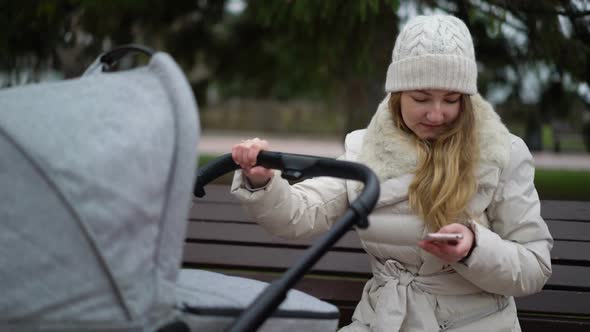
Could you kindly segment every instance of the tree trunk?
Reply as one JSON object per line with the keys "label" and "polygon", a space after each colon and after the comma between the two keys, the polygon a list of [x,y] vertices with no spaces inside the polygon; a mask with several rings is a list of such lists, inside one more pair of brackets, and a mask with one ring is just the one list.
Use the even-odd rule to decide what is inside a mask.
{"label": "tree trunk", "polygon": [[371,102],[369,101],[370,89],[364,80],[360,79],[351,79],[346,82],[342,90],[342,96],[340,100],[343,109],[346,115],[345,130],[345,134],[355,130],[365,128],[368,124],[375,109],[370,109]]}
{"label": "tree trunk", "polygon": [[525,129],[525,142],[530,150],[531,151],[541,151],[543,147],[542,144],[542,124],[538,112],[532,112],[529,113]]}

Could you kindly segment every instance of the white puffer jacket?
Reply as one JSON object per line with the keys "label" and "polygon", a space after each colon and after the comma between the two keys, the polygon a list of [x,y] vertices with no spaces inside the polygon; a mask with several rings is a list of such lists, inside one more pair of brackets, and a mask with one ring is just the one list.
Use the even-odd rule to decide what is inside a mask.
{"label": "white puffer jacket", "polygon": [[[367,129],[353,132],[345,139],[345,154],[340,158],[365,163],[378,175],[381,183],[381,194],[375,209],[369,218],[370,226],[367,230],[358,230],[362,245],[370,256],[374,276],[367,283],[350,325],[342,331],[520,331],[513,297],[539,292],[551,274],[550,251],[554,242],[540,214],[540,203],[533,183],[534,170],[532,157],[522,139],[510,134],[490,105],[477,95],[472,97],[481,152],[478,174],[478,188],[468,208],[478,221],[473,225],[476,236],[476,246],[467,262],[449,265],[418,247],[417,243],[427,231],[422,219],[412,212],[408,204],[408,187],[413,177],[412,172],[417,163],[417,154],[408,136],[395,128],[387,107],[387,98],[381,104]],[[287,238],[307,237],[325,232],[342,215],[359,193],[359,182],[324,177],[307,180],[292,186],[277,176],[262,190],[252,192],[246,189],[240,172],[236,172],[232,190],[255,220],[272,233]]]}

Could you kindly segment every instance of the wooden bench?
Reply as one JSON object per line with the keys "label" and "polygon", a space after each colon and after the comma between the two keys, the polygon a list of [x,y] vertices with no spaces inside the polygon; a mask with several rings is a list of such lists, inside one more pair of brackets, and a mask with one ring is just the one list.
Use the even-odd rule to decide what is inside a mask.
{"label": "wooden bench", "polygon": [[[271,281],[297,261],[312,241],[308,240],[289,241],[272,236],[246,216],[239,203],[230,195],[228,185],[210,185],[206,187],[207,195],[201,199],[196,199],[191,212],[184,254],[184,267],[214,270],[227,274],[267,281]],[[553,331],[556,327],[566,331],[590,331],[590,202],[560,201],[542,201],[542,213],[555,239],[555,244],[552,253],[553,275],[541,293],[516,299],[521,325],[524,331]],[[341,312],[340,325],[349,323],[356,304],[360,298],[364,284],[371,277],[368,257],[362,249],[356,232],[350,231],[315,265],[310,273],[298,284],[296,288],[338,306]]]}

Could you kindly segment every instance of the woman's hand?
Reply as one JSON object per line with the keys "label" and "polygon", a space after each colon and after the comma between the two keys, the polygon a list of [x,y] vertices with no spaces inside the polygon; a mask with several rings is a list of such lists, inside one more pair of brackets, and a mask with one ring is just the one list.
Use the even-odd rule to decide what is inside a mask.
{"label": "woman's hand", "polygon": [[420,247],[449,264],[457,262],[466,257],[474,244],[474,232],[464,225],[458,223],[455,223],[444,226],[437,233],[459,233],[463,234],[463,238],[453,243],[438,241],[429,241],[423,240],[417,243]]}
{"label": "woman's hand", "polygon": [[253,188],[263,187],[272,177],[274,173],[269,169],[259,166],[255,166],[257,161],[257,156],[260,151],[269,149],[269,143],[266,141],[255,137],[254,139],[246,140],[232,147],[232,158],[242,169],[244,174]]}

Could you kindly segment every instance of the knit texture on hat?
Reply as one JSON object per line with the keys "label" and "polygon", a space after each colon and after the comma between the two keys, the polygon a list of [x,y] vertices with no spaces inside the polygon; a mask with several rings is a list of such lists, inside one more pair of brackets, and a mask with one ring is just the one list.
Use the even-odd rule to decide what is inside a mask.
{"label": "knit texture on hat", "polygon": [[433,15],[431,16],[418,16],[409,21],[398,36],[393,50],[392,61],[388,69],[385,88],[389,92],[403,91],[421,89],[438,89],[455,91],[471,95],[477,93],[477,69],[473,44],[469,30],[461,20],[453,16],[443,15]]}

